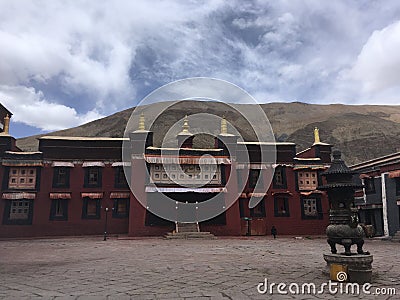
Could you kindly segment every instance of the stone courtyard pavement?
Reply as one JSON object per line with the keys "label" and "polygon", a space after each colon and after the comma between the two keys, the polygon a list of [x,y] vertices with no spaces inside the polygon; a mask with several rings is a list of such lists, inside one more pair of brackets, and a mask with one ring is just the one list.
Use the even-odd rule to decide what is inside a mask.
{"label": "stone courtyard pavement", "polygon": [[[347,299],[353,296],[340,294],[331,295],[326,287],[324,294],[294,295],[289,292],[285,295],[279,295],[275,289],[273,294],[259,294],[256,286],[267,278],[268,283],[308,283],[319,285],[328,281],[328,277],[322,274],[325,264],[322,256],[323,252],[327,253],[329,248],[325,240],[321,238],[301,239],[286,237],[279,237],[275,240],[268,237],[234,238],[221,238],[214,240],[167,240],[160,238],[128,239],[111,238],[105,242],[99,237],[82,237],[78,238],[55,238],[28,240],[14,240],[0,241],[0,299],[7,299],[224,299]],[[361,293],[355,298],[364,299],[400,299],[400,244],[377,240],[367,240],[364,248],[374,254],[374,280],[369,290],[372,294],[379,288],[396,288],[397,296],[369,296]]]}

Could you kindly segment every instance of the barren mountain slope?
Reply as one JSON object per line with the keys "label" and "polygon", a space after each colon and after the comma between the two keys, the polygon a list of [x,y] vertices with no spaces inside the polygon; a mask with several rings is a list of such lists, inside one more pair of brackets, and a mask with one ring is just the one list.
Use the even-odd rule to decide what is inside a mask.
{"label": "barren mountain slope", "polygon": [[[400,150],[400,106],[359,106],[335,104],[329,105],[318,105],[296,102],[292,103],[270,103],[261,105],[269,119],[277,139],[281,141],[291,141],[296,143],[298,152],[311,145],[313,140],[313,129],[316,125],[320,130],[321,140],[333,144],[335,148],[341,149],[347,162],[351,164]],[[159,116],[153,126],[155,144],[159,144],[169,127],[186,115],[203,112],[223,116],[236,127],[246,140],[255,140],[254,135],[249,124],[236,110],[244,107],[249,108],[247,104],[239,105],[227,105],[219,102],[183,101],[169,108],[166,112]],[[127,122],[133,110],[128,109],[104,118],[73,128],[55,132],[45,135],[80,136],[97,136],[118,137],[123,136]],[[154,104],[138,108],[135,114],[144,111],[147,124],[152,120],[163,104]],[[38,144],[37,139],[40,135],[19,139],[17,143],[22,150],[36,150]],[[257,120],[249,120],[254,126],[258,126]],[[198,139],[198,143],[204,146],[206,141]],[[132,126],[136,126],[137,117]]]}

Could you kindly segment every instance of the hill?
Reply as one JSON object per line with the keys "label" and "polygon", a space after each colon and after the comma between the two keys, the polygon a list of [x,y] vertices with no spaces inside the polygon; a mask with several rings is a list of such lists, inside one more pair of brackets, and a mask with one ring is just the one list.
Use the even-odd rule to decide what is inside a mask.
{"label": "hill", "polygon": [[[260,105],[269,119],[277,140],[282,141],[290,141],[297,144],[297,152],[310,146],[313,142],[313,128],[317,126],[320,130],[321,141],[332,144],[336,148],[341,150],[347,163],[352,164],[376,157],[400,151],[400,106],[366,105],[361,106],[337,104],[321,105],[295,102],[291,103],[269,103]],[[224,115],[239,131],[246,140],[255,140],[255,137],[248,123],[234,108],[250,108],[251,104],[243,104],[227,106],[223,103],[215,102],[191,101],[183,101],[172,107],[158,117],[153,127],[155,144],[159,145],[167,130],[178,120],[187,115],[204,112],[221,116]],[[125,128],[133,109],[131,108],[77,127],[51,133],[45,135],[108,137],[119,137],[123,136]],[[38,146],[37,139],[40,135],[18,139],[17,144],[24,151],[36,150]],[[139,112],[143,111],[147,119],[153,119],[149,116],[154,116],[159,104],[152,104],[138,108]],[[197,141],[204,147],[207,143],[206,139]],[[250,120],[253,124],[257,124],[257,120]]]}

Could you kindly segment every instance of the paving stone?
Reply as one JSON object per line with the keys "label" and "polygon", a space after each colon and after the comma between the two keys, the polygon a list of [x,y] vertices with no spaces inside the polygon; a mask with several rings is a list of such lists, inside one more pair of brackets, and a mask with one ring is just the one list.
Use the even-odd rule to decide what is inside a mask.
{"label": "paving stone", "polygon": [[[37,240],[12,240],[0,242],[0,299],[7,299],[142,299],[213,299],[217,300],[242,299],[271,299],[271,294],[258,294],[257,285],[266,278],[273,283],[315,283],[317,286],[329,280],[321,273],[325,266],[322,255],[329,252],[329,246],[324,239],[305,239],[299,240],[287,237],[281,237],[275,241],[267,237],[235,238],[228,238],[213,240],[184,240],[146,239],[124,240],[110,239],[104,244],[96,238],[80,238],[43,239]],[[397,295],[378,296],[378,299],[398,299],[400,292],[400,263],[399,244],[378,240],[366,240],[365,248],[374,255],[372,292],[378,287],[397,288]],[[326,293],[318,295],[273,295],[273,299],[349,299],[349,295],[333,295]],[[375,299],[376,295],[361,295],[350,299]]]}

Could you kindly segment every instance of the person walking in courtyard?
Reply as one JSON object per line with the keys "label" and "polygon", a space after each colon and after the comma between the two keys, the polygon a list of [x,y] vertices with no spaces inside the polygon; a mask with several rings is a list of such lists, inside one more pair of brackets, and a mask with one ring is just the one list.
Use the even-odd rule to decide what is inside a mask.
{"label": "person walking in courtyard", "polygon": [[273,225],[271,229],[271,234],[273,235],[274,239],[276,239],[277,231],[276,227]]}

